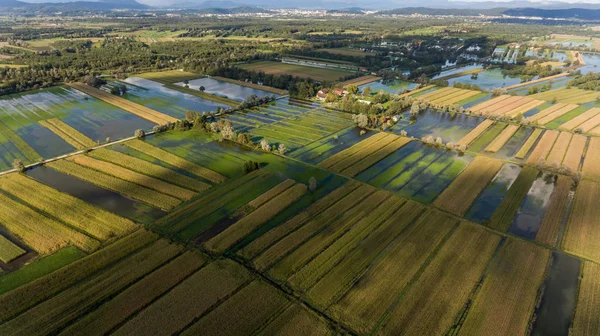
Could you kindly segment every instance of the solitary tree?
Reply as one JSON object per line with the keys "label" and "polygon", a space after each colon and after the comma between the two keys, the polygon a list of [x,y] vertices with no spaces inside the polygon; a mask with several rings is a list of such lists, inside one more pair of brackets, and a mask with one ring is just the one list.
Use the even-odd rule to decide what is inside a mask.
{"label": "solitary tree", "polygon": [[141,129],[137,129],[136,131],[135,129],[134,135],[136,138],[141,139],[145,137],[145,132]]}
{"label": "solitary tree", "polygon": [[25,169],[25,167],[22,161],[18,159],[15,159],[13,162],[13,168],[17,170],[19,172],[23,172]]}
{"label": "solitary tree", "polygon": [[205,91],[205,87],[204,86],[200,86],[199,89],[199,91],[204,92]]}
{"label": "solitary tree", "polygon": [[287,150],[285,145],[283,144],[279,144],[278,151],[281,155],[284,155],[286,151]]}
{"label": "solitary tree", "polygon": [[352,84],[351,84],[347,86],[346,89],[350,94],[357,94],[359,91],[358,87],[356,85]]}
{"label": "solitary tree", "polygon": [[269,141],[263,138],[260,142],[260,145],[263,151],[265,151],[269,152],[270,150],[270,146]]}

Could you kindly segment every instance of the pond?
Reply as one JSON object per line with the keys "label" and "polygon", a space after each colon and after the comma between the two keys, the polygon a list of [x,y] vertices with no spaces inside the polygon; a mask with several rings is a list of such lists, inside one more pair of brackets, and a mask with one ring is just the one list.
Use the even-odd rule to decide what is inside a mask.
{"label": "pond", "polygon": [[383,80],[377,81],[359,86],[359,89],[362,93],[368,86],[374,94],[382,90],[385,92],[392,94],[396,94],[403,91],[404,87],[407,90],[413,90],[417,84],[408,81],[398,80]]}
{"label": "pond", "polygon": [[[199,78],[201,79],[190,80],[188,84],[190,89],[198,90],[202,85],[205,89],[204,93],[215,94],[233,100],[241,102],[245,100],[248,96],[255,95],[259,97],[276,95],[274,96],[278,97],[280,96],[269,92],[239,85],[210,78]],[[186,86],[183,82],[175,83],[175,85]]]}
{"label": "pond", "polygon": [[544,293],[539,307],[535,313],[537,317],[532,330],[532,335],[537,336],[551,336],[568,335],[571,322],[575,308],[581,263],[577,258],[557,252],[553,252],[549,275],[544,282]]}
{"label": "pond", "polygon": [[124,80],[128,90],[122,97],[139,104],[180,119],[185,118],[186,111],[205,112],[214,112],[218,107],[229,108],[228,106],[192,95],[168,88],[157,82],[137,77],[131,77]]}

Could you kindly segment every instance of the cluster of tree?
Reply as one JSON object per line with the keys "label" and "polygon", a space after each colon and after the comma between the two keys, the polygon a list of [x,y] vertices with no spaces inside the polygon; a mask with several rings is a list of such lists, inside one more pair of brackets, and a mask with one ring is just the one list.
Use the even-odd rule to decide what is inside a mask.
{"label": "cluster of tree", "polygon": [[538,85],[529,87],[528,90],[527,94],[530,95],[535,94],[540,92],[544,92],[549,90],[552,88],[552,84],[550,83],[541,85]]}
{"label": "cluster of tree", "polygon": [[540,78],[552,76],[563,72],[563,70],[559,68],[554,68],[550,65],[545,66],[539,65],[540,64],[531,66],[510,64],[503,64],[502,71],[503,76],[516,77],[520,77],[524,81],[528,81],[532,79],[536,76]]}
{"label": "cluster of tree", "polygon": [[591,72],[583,76],[579,75],[570,81],[568,85],[582,89],[589,90],[600,91],[600,73]]}
{"label": "cluster of tree", "polygon": [[245,99],[245,101],[239,104],[238,109],[242,110],[248,108],[265,104],[272,102],[276,100],[276,99],[275,95],[269,96],[258,97],[258,96],[254,94],[249,96]]}
{"label": "cluster of tree", "polygon": [[463,89],[474,90],[483,91],[483,89],[479,86],[475,84],[469,83],[454,82],[453,87],[456,88]]}

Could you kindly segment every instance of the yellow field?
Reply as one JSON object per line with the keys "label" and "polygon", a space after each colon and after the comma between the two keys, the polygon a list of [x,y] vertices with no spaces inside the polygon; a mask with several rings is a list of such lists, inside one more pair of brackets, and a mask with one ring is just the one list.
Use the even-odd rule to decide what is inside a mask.
{"label": "yellow field", "polygon": [[366,76],[362,76],[357,78],[342,82],[341,84],[345,87],[351,84],[358,86],[359,86],[373,82],[380,80],[381,78],[376,76],[368,75]]}
{"label": "yellow field", "polygon": [[581,125],[591,119],[600,114],[600,108],[592,108],[574,118],[559,126],[559,129],[562,130],[572,131],[576,129]]}
{"label": "yellow field", "polygon": [[600,138],[591,138],[589,144],[588,148],[583,164],[582,170],[584,179],[591,179],[600,182]]}
{"label": "yellow field", "polygon": [[571,177],[562,175],[558,175],[558,180],[552,194],[545,214],[536,237],[537,240],[543,243],[554,247],[556,243],[557,237],[564,217],[568,210],[567,206],[570,192],[573,185],[573,181]]}
{"label": "yellow field", "polygon": [[515,125],[510,125],[504,129],[501,134],[492,141],[485,149],[486,152],[489,152],[494,153],[501,149],[510,139],[516,132],[519,128],[519,126]]}
{"label": "yellow field", "polygon": [[204,77],[199,74],[184,71],[176,70],[169,70],[167,71],[151,72],[139,74],[135,76],[156,81],[162,83],[167,83],[171,84],[179,82],[183,82],[185,80],[191,80],[196,79]]}
{"label": "yellow field", "polygon": [[544,101],[528,97],[503,95],[492,99],[486,102],[481,103],[472,107],[471,111],[476,114],[487,116],[501,116],[505,115],[513,118],[545,103]]}
{"label": "yellow field", "polygon": [[554,144],[560,133],[560,132],[552,130],[553,131],[546,131],[532,152],[527,160],[527,164],[534,165],[538,164],[541,159],[545,159],[551,150]]}
{"label": "yellow field", "polygon": [[566,153],[571,141],[573,134],[566,132],[561,132],[554,144],[551,150],[546,158],[546,162],[552,165],[558,166],[562,163]]}
{"label": "yellow field", "polygon": [[433,104],[446,105],[451,105],[455,103],[481,93],[481,92],[473,90],[460,89],[452,87],[447,87],[423,95],[418,97],[418,101],[419,100],[427,101]]}
{"label": "yellow field", "polygon": [[478,156],[438,197],[433,204],[439,208],[462,217],[470,207],[472,203],[478,196],[481,192],[499,171],[503,164],[501,160],[494,159],[482,156]]}
{"label": "yellow field", "polygon": [[520,159],[526,158],[525,157],[529,151],[533,146],[543,131],[542,129],[536,128],[532,133],[527,140],[520,149],[518,153],[515,156],[515,158]]}
{"label": "yellow field", "polygon": [[595,101],[600,94],[600,93],[593,91],[585,90],[571,87],[573,88],[563,88],[552,90],[547,91],[535,94],[528,96],[534,99],[538,99],[547,101],[551,101],[555,100],[562,103],[569,104],[583,104]]}
{"label": "yellow field", "polygon": [[579,294],[572,329],[572,335],[577,335],[590,336],[600,334],[600,265],[585,260],[583,268],[583,278],[580,285]]}
{"label": "yellow field", "polygon": [[459,333],[461,335],[524,335],[527,331],[530,317],[535,307],[538,290],[543,278],[550,255],[550,251],[515,238],[508,238],[498,253],[489,272],[486,277],[471,306]]}
{"label": "yellow field", "polygon": [[577,172],[580,166],[582,158],[588,138],[584,136],[575,134],[572,138],[569,147],[565,156],[563,160],[562,164],[567,167],[573,172]]}
{"label": "yellow field", "polygon": [[494,121],[487,119],[482,122],[479,125],[466,135],[457,142],[456,146],[467,146],[467,147],[473,142],[482,134],[495,123]]}
{"label": "yellow field", "polygon": [[413,336],[422,335],[426,329],[428,335],[445,335],[468,300],[469,296],[479,280],[500,241],[500,237],[478,226],[463,222],[441,249],[417,280],[403,296],[401,300],[388,316],[378,333],[384,335],[402,335]]}
{"label": "yellow field", "polygon": [[563,241],[563,246],[564,250],[578,256],[600,262],[600,227],[598,219],[600,216],[600,208],[597,203],[600,198],[600,184],[586,180],[582,180],[577,189],[573,206]]}
{"label": "yellow field", "polygon": [[0,234],[0,259],[3,263],[7,264],[13,260],[26,253],[26,251],[22,249]]}

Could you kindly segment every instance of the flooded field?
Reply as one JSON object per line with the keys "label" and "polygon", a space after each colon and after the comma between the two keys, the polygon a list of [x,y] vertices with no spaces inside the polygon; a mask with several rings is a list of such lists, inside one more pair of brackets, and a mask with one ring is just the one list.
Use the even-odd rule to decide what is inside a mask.
{"label": "flooded field", "polygon": [[392,132],[399,134],[403,129],[407,132],[409,136],[420,138],[429,136],[433,136],[434,138],[441,137],[444,143],[451,142],[455,143],[467,134],[479,124],[483,119],[481,118],[468,116],[463,114],[457,114],[453,116],[448,113],[441,113],[429,110],[420,113],[416,118],[416,120],[412,120],[409,112],[402,113],[402,119],[393,127]]}
{"label": "flooded field", "polygon": [[401,196],[413,199],[425,204],[431,203],[474,158],[470,156],[460,156],[455,152],[451,152],[426,145],[417,141],[413,141],[372,166],[360,174],[355,178],[371,185],[391,191]]}
{"label": "flooded field", "polygon": [[123,217],[131,219],[137,222],[145,224],[150,223],[167,214],[160,209],[154,208],[135,200],[126,197],[114,192],[99,187],[95,185],[68,175],[59,172],[53,169],[41,166],[27,171],[27,175],[38,181],[43,183],[59,191],[78,198],[84,201],[98,206]]}
{"label": "flooded field", "polygon": [[[188,85],[190,89],[199,90],[200,86],[205,88],[204,92],[217,95],[241,102],[245,100],[248,96],[255,95],[259,97],[277,95],[269,92],[255,89],[231,83],[221,81],[210,78],[202,78],[200,79],[190,80]],[[185,86],[184,82],[179,82],[174,85]]]}
{"label": "flooded field", "polygon": [[521,171],[521,167],[514,164],[505,164],[490,183],[485,188],[474,202],[465,216],[466,218],[475,222],[482,223],[488,221],[496,209],[502,201],[506,193]]}
{"label": "flooded field", "polygon": [[544,173],[539,175],[533,184],[514,219],[509,232],[524,238],[530,239],[534,239],[538,231],[550,200],[551,195],[555,185],[555,175]]}
{"label": "flooded field", "polygon": [[411,82],[399,80],[382,80],[380,81],[374,82],[367,84],[359,86],[359,90],[362,91],[368,87],[370,88],[372,92],[376,93],[382,90],[387,93],[394,94],[401,93],[404,89],[409,90],[413,90],[416,86],[416,84]]}
{"label": "flooded field", "polygon": [[[115,140],[131,136],[136,129],[151,129],[153,124],[132,114],[71,88],[65,87],[55,87],[34,92],[0,97],[0,126],[4,129],[0,138],[0,145],[3,149],[0,163],[1,169],[7,169],[14,158],[30,163],[40,157],[48,158],[64,154],[73,151],[73,147],[47,128],[39,123],[51,119],[58,119],[94,141],[104,142],[108,138]],[[26,145],[20,144],[22,140]]]}
{"label": "flooded field", "polygon": [[124,83],[132,85],[127,85],[127,92],[122,97],[155,110],[180,119],[185,118],[186,111],[207,112],[214,112],[217,107],[230,108],[228,106],[195,96],[164,87],[162,84],[149,80],[136,77],[131,77],[126,79]]}

